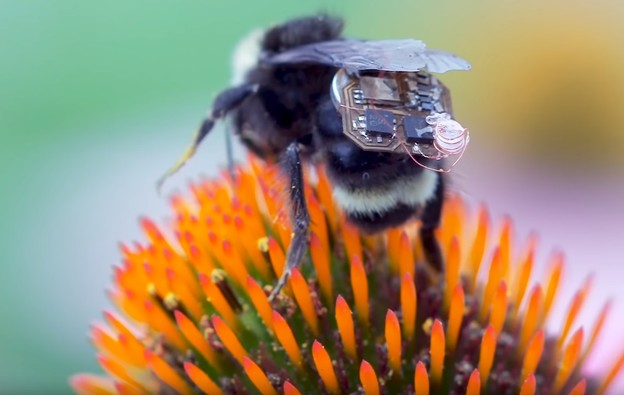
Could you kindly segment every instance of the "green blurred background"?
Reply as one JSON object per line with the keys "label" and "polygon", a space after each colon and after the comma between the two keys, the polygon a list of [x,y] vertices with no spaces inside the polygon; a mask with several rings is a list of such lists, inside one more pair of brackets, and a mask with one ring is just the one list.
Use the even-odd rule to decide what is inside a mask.
{"label": "green blurred background", "polygon": [[[249,32],[302,14],[325,11],[347,17],[347,34],[367,38],[419,37],[432,47],[448,49],[472,61],[474,70],[442,77],[453,90],[456,117],[472,130],[472,145],[456,173],[456,187],[472,199],[490,202],[496,217],[505,212],[514,215],[520,237],[535,227],[543,237],[543,251],[557,244],[567,251],[570,261],[565,292],[569,295],[589,270],[596,270],[596,290],[592,298],[599,301],[613,295],[622,299],[615,306],[616,318],[611,320],[592,370],[601,370],[600,359],[612,357],[613,344],[622,344],[623,304],[624,155],[624,3],[616,1],[438,1],[303,1],[220,2],[207,0],[159,1],[0,0],[0,301],[0,393],[68,393],[67,376],[78,371],[99,371],[86,335],[89,322],[100,319],[100,310],[109,307],[104,292],[119,257],[115,243],[140,238],[135,219],[145,213],[159,220],[168,218],[166,199],[155,194],[154,181],[181,151],[216,93],[230,82],[230,54],[237,41]],[[195,160],[167,187],[167,194],[223,161],[223,133],[213,133]],[[582,319],[596,317],[595,305],[586,308]]]}

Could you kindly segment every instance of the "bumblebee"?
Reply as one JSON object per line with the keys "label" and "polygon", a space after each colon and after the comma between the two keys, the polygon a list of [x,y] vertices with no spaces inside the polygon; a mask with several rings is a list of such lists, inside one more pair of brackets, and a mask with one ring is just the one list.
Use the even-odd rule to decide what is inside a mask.
{"label": "bumblebee", "polygon": [[229,116],[232,120],[232,131],[249,150],[264,160],[279,163],[290,183],[291,218],[294,233],[287,255],[286,269],[273,290],[272,299],[285,284],[292,268],[299,265],[307,248],[310,219],[304,196],[302,162],[322,162],[330,179],[336,204],[345,212],[348,221],[364,231],[372,233],[401,225],[417,217],[421,221],[420,238],[428,262],[440,271],[444,263],[433,231],[439,226],[445,187],[443,173],[449,170],[446,166],[449,157],[460,158],[468,142],[468,131],[453,119],[449,90],[432,73],[471,69],[467,61],[447,52],[427,49],[423,42],[414,39],[366,41],[342,37],[343,20],[327,15],[319,15],[291,20],[269,29],[259,36],[259,50],[238,84],[219,93],[185,154],[159,181],[159,186],[189,159],[217,121]]}

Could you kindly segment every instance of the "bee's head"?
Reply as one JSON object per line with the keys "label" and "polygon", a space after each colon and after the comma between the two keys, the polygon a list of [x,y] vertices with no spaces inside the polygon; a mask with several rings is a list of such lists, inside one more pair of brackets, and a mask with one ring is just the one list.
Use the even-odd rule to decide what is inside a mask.
{"label": "bee's head", "polygon": [[262,49],[272,54],[278,53],[299,46],[324,41],[332,40],[339,37],[343,28],[343,19],[323,14],[312,16],[294,19],[273,27],[266,32],[262,44]]}

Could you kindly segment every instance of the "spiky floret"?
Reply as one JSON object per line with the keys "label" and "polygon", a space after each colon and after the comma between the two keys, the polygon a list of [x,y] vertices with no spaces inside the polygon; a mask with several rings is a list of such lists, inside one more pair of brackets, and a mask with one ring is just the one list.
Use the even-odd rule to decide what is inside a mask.
{"label": "spiky floret", "polygon": [[114,288],[109,295],[127,320],[107,311],[104,315],[107,325],[95,325],[90,333],[106,378],[83,374],[72,377],[71,383],[76,392],[94,394],[191,393],[228,394],[253,393],[270,394],[357,393],[374,394],[512,394],[603,393],[624,365],[623,355],[602,378],[583,379],[580,369],[601,331],[610,306],[606,304],[593,328],[582,328],[576,320],[592,283],[587,281],[573,299],[560,334],[547,335],[544,328],[557,293],[563,268],[563,255],[554,253],[547,278],[529,286],[534,264],[535,236],[531,237],[517,260],[512,253],[512,223],[506,218],[497,234],[491,234],[489,214],[483,206],[472,217],[459,197],[449,197],[438,237],[445,250],[445,273],[434,273],[424,262],[417,235],[417,223],[372,237],[363,235],[344,221],[332,202],[330,186],[321,168],[316,170],[318,182],[305,191],[312,221],[309,255],[300,270],[294,270],[285,291],[271,304],[266,296],[284,268],[285,254],[291,235],[279,191],[280,181],[274,169],[253,162],[247,167],[239,168],[235,182],[225,177],[192,185],[191,196],[172,198],[175,215],[170,239],[149,219],[141,220],[148,242],[122,247],[123,264],[115,269]]}

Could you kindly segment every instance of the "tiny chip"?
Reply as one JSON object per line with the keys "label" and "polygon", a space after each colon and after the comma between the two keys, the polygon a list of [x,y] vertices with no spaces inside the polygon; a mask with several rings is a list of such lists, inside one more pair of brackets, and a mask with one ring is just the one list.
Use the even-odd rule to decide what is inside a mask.
{"label": "tiny chip", "polygon": [[426,144],[433,144],[433,131],[430,125],[427,123],[425,118],[416,116],[406,116],[403,120],[407,143]]}
{"label": "tiny chip", "polygon": [[365,109],[366,125],[366,130],[369,132],[392,136],[395,132],[396,119],[393,113],[389,111],[373,109]]}

